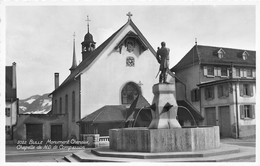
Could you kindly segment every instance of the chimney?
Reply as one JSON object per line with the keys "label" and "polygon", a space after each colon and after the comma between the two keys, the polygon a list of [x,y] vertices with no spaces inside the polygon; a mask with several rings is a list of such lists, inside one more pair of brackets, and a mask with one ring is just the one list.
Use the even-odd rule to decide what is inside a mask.
{"label": "chimney", "polygon": [[59,86],[59,73],[54,73],[54,77],[55,87],[56,90]]}
{"label": "chimney", "polygon": [[12,88],[15,89],[16,89],[16,83],[17,85],[16,76],[16,64],[14,61],[12,64]]}

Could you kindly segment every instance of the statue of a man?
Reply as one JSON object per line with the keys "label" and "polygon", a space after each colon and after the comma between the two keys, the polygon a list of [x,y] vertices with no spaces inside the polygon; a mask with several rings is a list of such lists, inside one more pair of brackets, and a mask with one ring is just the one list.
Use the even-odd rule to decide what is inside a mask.
{"label": "statue of a man", "polygon": [[167,75],[167,71],[169,67],[169,55],[170,49],[166,47],[166,43],[165,42],[161,42],[161,48],[158,47],[157,53],[156,56],[158,63],[160,63],[160,69],[158,69],[162,72],[161,73],[159,77],[159,83],[166,83]]}

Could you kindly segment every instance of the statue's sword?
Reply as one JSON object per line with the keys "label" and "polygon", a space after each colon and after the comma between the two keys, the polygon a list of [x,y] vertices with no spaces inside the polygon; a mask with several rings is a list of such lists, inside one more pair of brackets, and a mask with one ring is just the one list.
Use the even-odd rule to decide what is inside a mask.
{"label": "statue's sword", "polygon": [[159,70],[155,78],[157,78],[160,72],[160,70]]}
{"label": "statue's sword", "polygon": [[[175,76],[175,74],[170,71],[168,67],[166,72],[171,76],[174,78]],[[159,70],[155,78],[157,78],[160,72],[160,70]]]}

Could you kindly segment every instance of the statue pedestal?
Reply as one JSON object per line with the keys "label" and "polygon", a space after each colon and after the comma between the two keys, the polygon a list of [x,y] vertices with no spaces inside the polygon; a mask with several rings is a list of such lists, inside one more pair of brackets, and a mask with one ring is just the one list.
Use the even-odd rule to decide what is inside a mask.
{"label": "statue pedestal", "polygon": [[181,152],[196,151],[219,148],[220,145],[219,128],[217,125],[212,127],[192,128],[186,128],[164,129],[148,129],[143,127],[137,128],[133,128],[111,129],[109,131],[109,135],[110,149],[117,151],[128,152],[147,152],[151,153],[168,152]]}
{"label": "statue pedestal", "polygon": [[155,84],[153,87],[154,98],[153,99],[152,105],[155,104],[155,106],[154,110],[151,110],[153,119],[149,127],[149,129],[163,129],[178,128],[182,128],[176,118],[177,114],[178,104],[177,106],[176,100],[174,95],[175,91],[175,84]]}

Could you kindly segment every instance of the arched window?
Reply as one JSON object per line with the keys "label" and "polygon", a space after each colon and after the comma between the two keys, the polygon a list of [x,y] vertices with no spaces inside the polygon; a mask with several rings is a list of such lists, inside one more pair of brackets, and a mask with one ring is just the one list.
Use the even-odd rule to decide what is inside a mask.
{"label": "arched window", "polygon": [[75,119],[75,93],[73,90],[72,95],[72,120],[74,123]]}
{"label": "arched window", "polygon": [[136,97],[140,94],[140,90],[138,86],[138,85],[135,84],[135,83],[129,82],[131,83],[127,83],[122,90],[121,95],[122,104],[132,104],[132,103]]}
{"label": "arched window", "polygon": [[61,115],[62,111],[62,98],[60,96],[60,103],[59,112]]}
{"label": "arched window", "polygon": [[68,114],[68,95],[66,93],[65,100],[65,113]]}

